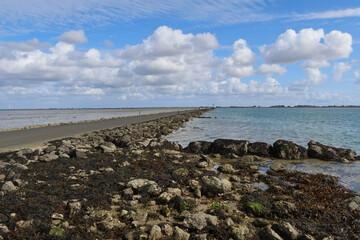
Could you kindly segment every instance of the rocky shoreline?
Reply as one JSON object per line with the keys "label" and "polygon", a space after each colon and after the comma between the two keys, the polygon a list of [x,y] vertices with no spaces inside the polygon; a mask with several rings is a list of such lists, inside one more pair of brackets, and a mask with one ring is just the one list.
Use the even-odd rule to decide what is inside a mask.
{"label": "rocky shoreline", "polygon": [[272,145],[238,140],[219,139],[212,142],[192,142],[185,148],[162,137],[184,126],[185,122],[195,117],[200,117],[205,110],[138,124],[90,133],[77,138],[68,138],[50,142],[45,149],[24,149],[14,152],[0,153],[0,181],[1,185],[0,224],[0,239],[198,239],[297,239],[301,240],[360,239],[360,195],[339,185],[337,177],[321,174],[310,174],[299,172],[289,172],[281,163],[274,163],[266,174],[258,172],[262,160],[270,158],[293,159],[313,158],[345,162],[359,160],[354,151],[326,146],[313,141],[308,144],[308,150],[289,141],[279,140]]}

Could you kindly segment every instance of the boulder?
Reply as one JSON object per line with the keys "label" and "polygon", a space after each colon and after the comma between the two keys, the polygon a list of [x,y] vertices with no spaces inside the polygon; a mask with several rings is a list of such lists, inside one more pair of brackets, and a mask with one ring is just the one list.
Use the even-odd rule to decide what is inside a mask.
{"label": "boulder", "polygon": [[2,191],[7,192],[12,192],[17,190],[17,187],[10,181],[6,181],[8,182],[5,182],[1,189]]}
{"label": "boulder", "polygon": [[303,147],[298,145],[297,144],[290,141],[282,140],[277,140],[273,145],[272,152],[272,156],[276,158],[293,160],[304,159],[308,157],[306,148]]}
{"label": "boulder", "polygon": [[190,238],[190,234],[180,228],[176,226],[175,227],[173,239],[176,240],[188,240]]}
{"label": "boulder", "polygon": [[158,139],[156,140],[151,140],[147,147],[147,148],[152,149],[158,149],[163,150],[165,149],[174,150],[178,151],[182,149],[182,148],[179,144],[169,141],[165,139]]}
{"label": "boulder", "polygon": [[111,153],[115,151],[116,149],[116,147],[114,143],[110,142],[105,142],[101,144],[100,147],[103,151],[105,153]]}
{"label": "boulder", "polygon": [[263,228],[259,231],[259,232],[261,239],[266,240],[283,240],[283,238],[278,235],[275,231],[268,226]]}
{"label": "boulder", "polygon": [[249,141],[243,140],[222,139],[221,139],[217,139],[212,143],[210,147],[209,152],[213,153],[226,154],[234,154],[238,156],[242,156],[246,154],[247,154],[248,150]]}
{"label": "boulder", "polygon": [[114,139],[113,142],[117,147],[124,148],[130,147],[132,143],[131,137],[129,135],[125,135],[121,137],[119,137]]}
{"label": "boulder", "polygon": [[232,165],[228,164],[224,164],[224,165],[219,166],[217,170],[224,173],[231,174],[235,172],[235,170]]}
{"label": "boulder", "polygon": [[248,146],[248,154],[250,154],[258,156],[266,157],[270,157],[271,150],[272,146],[270,144],[262,142],[253,142],[255,143],[250,143]]}
{"label": "boulder", "polygon": [[217,217],[212,215],[201,212],[199,212],[191,215],[185,218],[183,222],[186,227],[190,229],[197,230],[201,230],[205,228],[207,226],[216,226],[217,224]]}
{"label": "boulder", "polygon": [[60,157],[53,152],[49,153],[43,155],[39,157],[39,161],[44,162],[49,162],[55,160],[59,158]]}
{"label": "boulder", "polygon": [[157,240],[162,238],[161,228],[157,225],[153,225],[151,228],[150,232],[149,233],[149,240]]}
{"label": "boulder", "polygon": [[217,195],[221,193],[225,193],[231,191],[231,186],[232,186],[231,182],[225,179],[220,179],[216,177],[212,176],[204,176],[202,179],[202,191],[205,195],[210,196]]}
{"label": "boulder", "polygon": [[278,162],[276,162],[270,166],[270,169],[273,171],[278,172],[285,171],[286,169],[286,167],[282,164]]}
{"label": "boulder", "polygon": [[308,150],[307,150],[309,158],[314,158],[324,160],[341,161],[344,159],[351,161],[356,160],[356,153],[354,150],[350,149],[337,148],[325,145],[322,144],[315,141],[310,141],[308,144]]}
{"label": "boulder", "polygon": [[184,150],[185,152],[197,154],[205,154],[209,153],[209,149],[212,143],[211,142],[203,141],[197,141],[193,142],[190,142],[186,148]]}
{"label": "boulder", "polygon": [[299,234],[299,233],[290,223],[286,222],[279,222],[281,223],[277,225],[277,228],[279,233],[284,239],[295,240],[298,238]]}

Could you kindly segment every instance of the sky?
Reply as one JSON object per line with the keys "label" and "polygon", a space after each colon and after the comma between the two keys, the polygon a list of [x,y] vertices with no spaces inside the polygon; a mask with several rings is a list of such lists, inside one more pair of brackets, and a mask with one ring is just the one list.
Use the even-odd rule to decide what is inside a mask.
{"label": "sky", "polygon": [[360,2],[356,0],[301,0],[120,0],[61,0],[0,0],[0,109],[41,108],[152,107],[212,106],[329,105],[360,105]]}

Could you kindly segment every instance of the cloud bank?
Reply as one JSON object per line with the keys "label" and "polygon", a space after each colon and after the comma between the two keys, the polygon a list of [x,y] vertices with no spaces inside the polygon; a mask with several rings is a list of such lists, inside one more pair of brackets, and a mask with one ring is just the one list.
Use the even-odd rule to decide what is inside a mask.
{"label": "cloud bank", "polygon": [[[280,99],[295,98],[314,98],[319,95],[330,96],[335,95],[320,93],[316,96],[308,87],[325,83],[327,76],[321,72],[321,68],[330,68],[332,60],[348,58],[352,50],[352,39],[350,34],[335,31],[325,34],[323,30],[304,29],[297,33],[291,29],[281,34],[273,44],[260,47],[261,59],[249,46],[246,40],[238,39],[233,43],[231,54],[227,57],[218,57],[213,52],[221,46],[215,35],[210,33],[186,34],[179,30],[165,26],[161,26],[139,44],[111,51],[102,51],[98,49],[78,50],[76,45],[86,42],[87,38],[84,31],[67,31],[59,37],[60,41],[53,46],[35,39],[20,43],[9,42],[0,44],[0,100],[17,96],[31,96],[35,94],[41,97],[83,96],[98,99],[111,96],[119,101],[135,99],[145,101],[152,99],[190,99],[194,101],[205,96],[213,96],[217,98],[245,97],[249,99],[265,98]],[[300,62],[308,78],[289,83],[280,82],[275,77],[287,74],[287,65]],[[335,63],[333,79],[339,82],[344,73],[351,70],[348,63]],[[353,76],[358,80],[359,75],[356,71]]]}

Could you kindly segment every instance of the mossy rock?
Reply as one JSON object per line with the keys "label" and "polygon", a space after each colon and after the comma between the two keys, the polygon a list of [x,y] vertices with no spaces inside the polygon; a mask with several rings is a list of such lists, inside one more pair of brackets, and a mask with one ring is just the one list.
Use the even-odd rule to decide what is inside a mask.
{"label": "mossy rock", "polygon": [[263,205],[259,204],[260,203],[251,202],[247,202],[246,205],[247,209],[251,211],[251,212],[257,216],[263,215]]}
{"label": "mossy rock", "polygon": [[65,230],[61,228],[57,227],[52,227],[49,233],[50,237],[51,236],[63,237],[65,234]]}
{"label": "mossy rock", "polygon": [[186,168],[180,168],[176,170],[173,172],[174,175],[180,177],[184,177],[188,176],[189,172]]}

